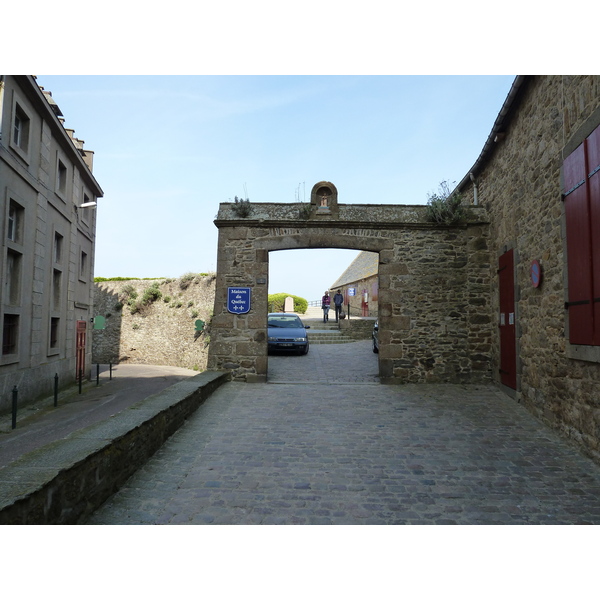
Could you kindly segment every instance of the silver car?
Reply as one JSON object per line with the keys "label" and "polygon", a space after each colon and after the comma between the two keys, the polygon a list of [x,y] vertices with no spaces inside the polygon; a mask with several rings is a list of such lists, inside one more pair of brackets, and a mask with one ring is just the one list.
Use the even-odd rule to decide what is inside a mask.
{"label": "silver car", "polygon": [[306,331],[311,326],[305,326],[297,315],[289,313],[268,313],[268,351],[290,351],[306,355],[309,350],[309,344],[308,335]]}

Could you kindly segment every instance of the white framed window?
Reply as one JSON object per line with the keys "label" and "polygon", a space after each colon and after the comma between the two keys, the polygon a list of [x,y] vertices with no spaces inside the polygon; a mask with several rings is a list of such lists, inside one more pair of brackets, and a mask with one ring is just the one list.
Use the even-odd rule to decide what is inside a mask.
{"label": "white framed window", "polygon": [[[87,206],[85,206],[82,210],[82,218],[84,222],[89,224],[90,223],[91,213],[91,207]],[[88,194],[84,192],[82,204],[88,204],[91,202],[90,198]]]}
{"label": "white framed window", "polygon": [[62,293],[61,295],[62,279],[62,272],[57,269],[53,269],[53,277],[52,281],[53,293],[52,295],[53,301],[52,307],[54,311],[59,311],[61,307]]}
{"label": "white framed window", "polygon": [[66,196],[67,192],[67,180],[68,174],[67,167],[60,158],[57,161],[56,186],[56,190],[62,197]]}
{"label": "white framed window", "polygon": [[59,233],[55,231],[54,236],[53,256],[53,260],[55,264],[61,264],[63,256],[63,247],[64,237]]}
{"label": "white framed window", "polygon": [[21,244],[22,243],[24,215],[24,211],[23,207],[13,200],[11,199],[9,203],[8,211],[6,235],[7,239],[12,242]]}
{"label": "white framed window", "polygon": [[12,306],[17,306],[20,304],[21,296],[21,281],[22,255],[19,253],[9,249],[7,252],[5,285],[6,287],[5,301]]}
{"label": "white framed window", "polygon": [[11,147],[17,150],[20,155],[25,159],[28,155],[29,151],[30,131],[31,120],[23,107],[19,102],[15,100],[13,107],[12,133],[11,142]]}
{"label": "white framed window", "polygon": [[82,250],[80,254],[80,260],[79,279],[83,281],[87,281],[88,277],[89,262],[88,261],[88,254]]}

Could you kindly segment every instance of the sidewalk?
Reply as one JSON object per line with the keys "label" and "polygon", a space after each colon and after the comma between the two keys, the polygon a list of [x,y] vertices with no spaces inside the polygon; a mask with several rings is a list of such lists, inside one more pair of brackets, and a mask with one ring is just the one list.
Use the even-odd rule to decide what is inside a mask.
{"label": "sidewalk", "polygon": [[12,430],[12,414],[0,416],[0,469],[21,456],[57,440],[61,439],[73,432],[106,419],[131,405],[184,379],[198,374],[198,372],[176,367],[132,364],[113,365],[112,380],[109,379],[109,366],[101,366],[100,377],[100,385],[96,386],[96,379],[84,382],[80,396],[77,384],[59,393],[58,406],[54,408],[54,398],[50,397],[33,405],[19,408],[17,412],[17,428]]}

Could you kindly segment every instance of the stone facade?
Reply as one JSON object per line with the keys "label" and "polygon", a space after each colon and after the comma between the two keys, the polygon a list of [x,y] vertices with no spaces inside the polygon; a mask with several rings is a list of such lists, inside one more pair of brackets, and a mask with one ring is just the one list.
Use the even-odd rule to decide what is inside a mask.
{"label": "stone facade", "polygon": [[42,91],[32,76],[0,76],[0,281],[0,325],[3,341],[0,363],[0,412],[10,410],[12,391],[17,386],[19,405],[26,404],[41,396],[51,394],[58,373],[60,386],[73,384],[79,371],[89,376],[91,364],[90,320],[93,315],[92,304],[96,217],[95,209],[82,204],[94,203],[103,193],[92,173],[93,152],[84,149],[82,141],[75,138],[73,130],[64,128],[60,110],[49,92]]}
{"label": "stone facade", "polygon": [[[362,251],[353,261],[337,280],[330,287],[332,298],[338,289],[344,297],[345,310],[352,316],[377,317],[378,313],[379,280],[378,275],[378,254]],[[352,288],[354,294],[349,293]]]}
{"label": "stone facade", "polygon": [[[201,371],[206,369],[208,351],[207,347],[210,340],[210,324],[215,292],[215,274],[187,276],[177,279],[113,281],[95,283],[94,302],[95,315],[105,316],[105,329],[93,331],[93,362],[103,364],[125,362],[175,366]],[[139,305],[145,291],[154,286],[160,291],[160,297],[132,313],[132,305]],[[205,323],[203,330],[197,332],[195,324],[198,319]]]}
{"label": "stone facade", "polygon": [[[516,335],[516,385],[504,388],[540,419],[574,440],[596,460],[600,460],[600,408],[598,391],[600,387],[600,347],[573,346],[569,343],[567,317],[567,252],[561,167],[564,159],[600,124],[600,76],[545,76],[541,77],[518,77],[479,159],[472,170],[475,187],[469,175],[457,186],[473,201],[476,192],[478,203],[488,211],[490,222],[489,228],[491,317],[493,321],[492,372],[495,380],[501,382],[501,342],[498,324],[500,312],[497,269],[500,257],[510,249],[514,252],[514,274]],[[529,268],[535,259],[542,267],[542,284],[534,288]]]}
{"label": "stone facade", "polygon": [[[219,228],[218,271],[208,368],[230,370],[234,379],[246,381],[265,381],[268,368],[266,326],[269,252],[273,250],[334,247],[363,250],[379,253],[379,304],[380,338],[379,367],[381,381],[391,383],[484,381],[488,379],[491,335],[487,214],[483,208],[473,208],[468,222],[454,227],[434,226],[426,220],[424,207],[381,205],[339,205],[334,185],[320,181],[312,190],[333,189],[334,193],[328,198],[328,213],[313,202],[309,211],[303,204],[251,204],[252,213],[245,217],[237,216],[235,203],[221,204],[215,225]],[[253,307],[247,314],[232,314],[228,309],[228,287],[250,287]]]}

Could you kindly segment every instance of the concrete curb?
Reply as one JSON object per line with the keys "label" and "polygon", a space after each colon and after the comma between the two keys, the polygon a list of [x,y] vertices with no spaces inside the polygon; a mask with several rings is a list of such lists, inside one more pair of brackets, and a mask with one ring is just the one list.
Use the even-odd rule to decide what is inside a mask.
{"label": "concrete curb", "polygon": [[207,371],[175,384],[164,390],[137,403],[106,420],[76,432],[66,437],[27,454],[0,470],[0,524],[81,524],[126,481],[185,421],[215,390],[231,378],[228,372]]}

